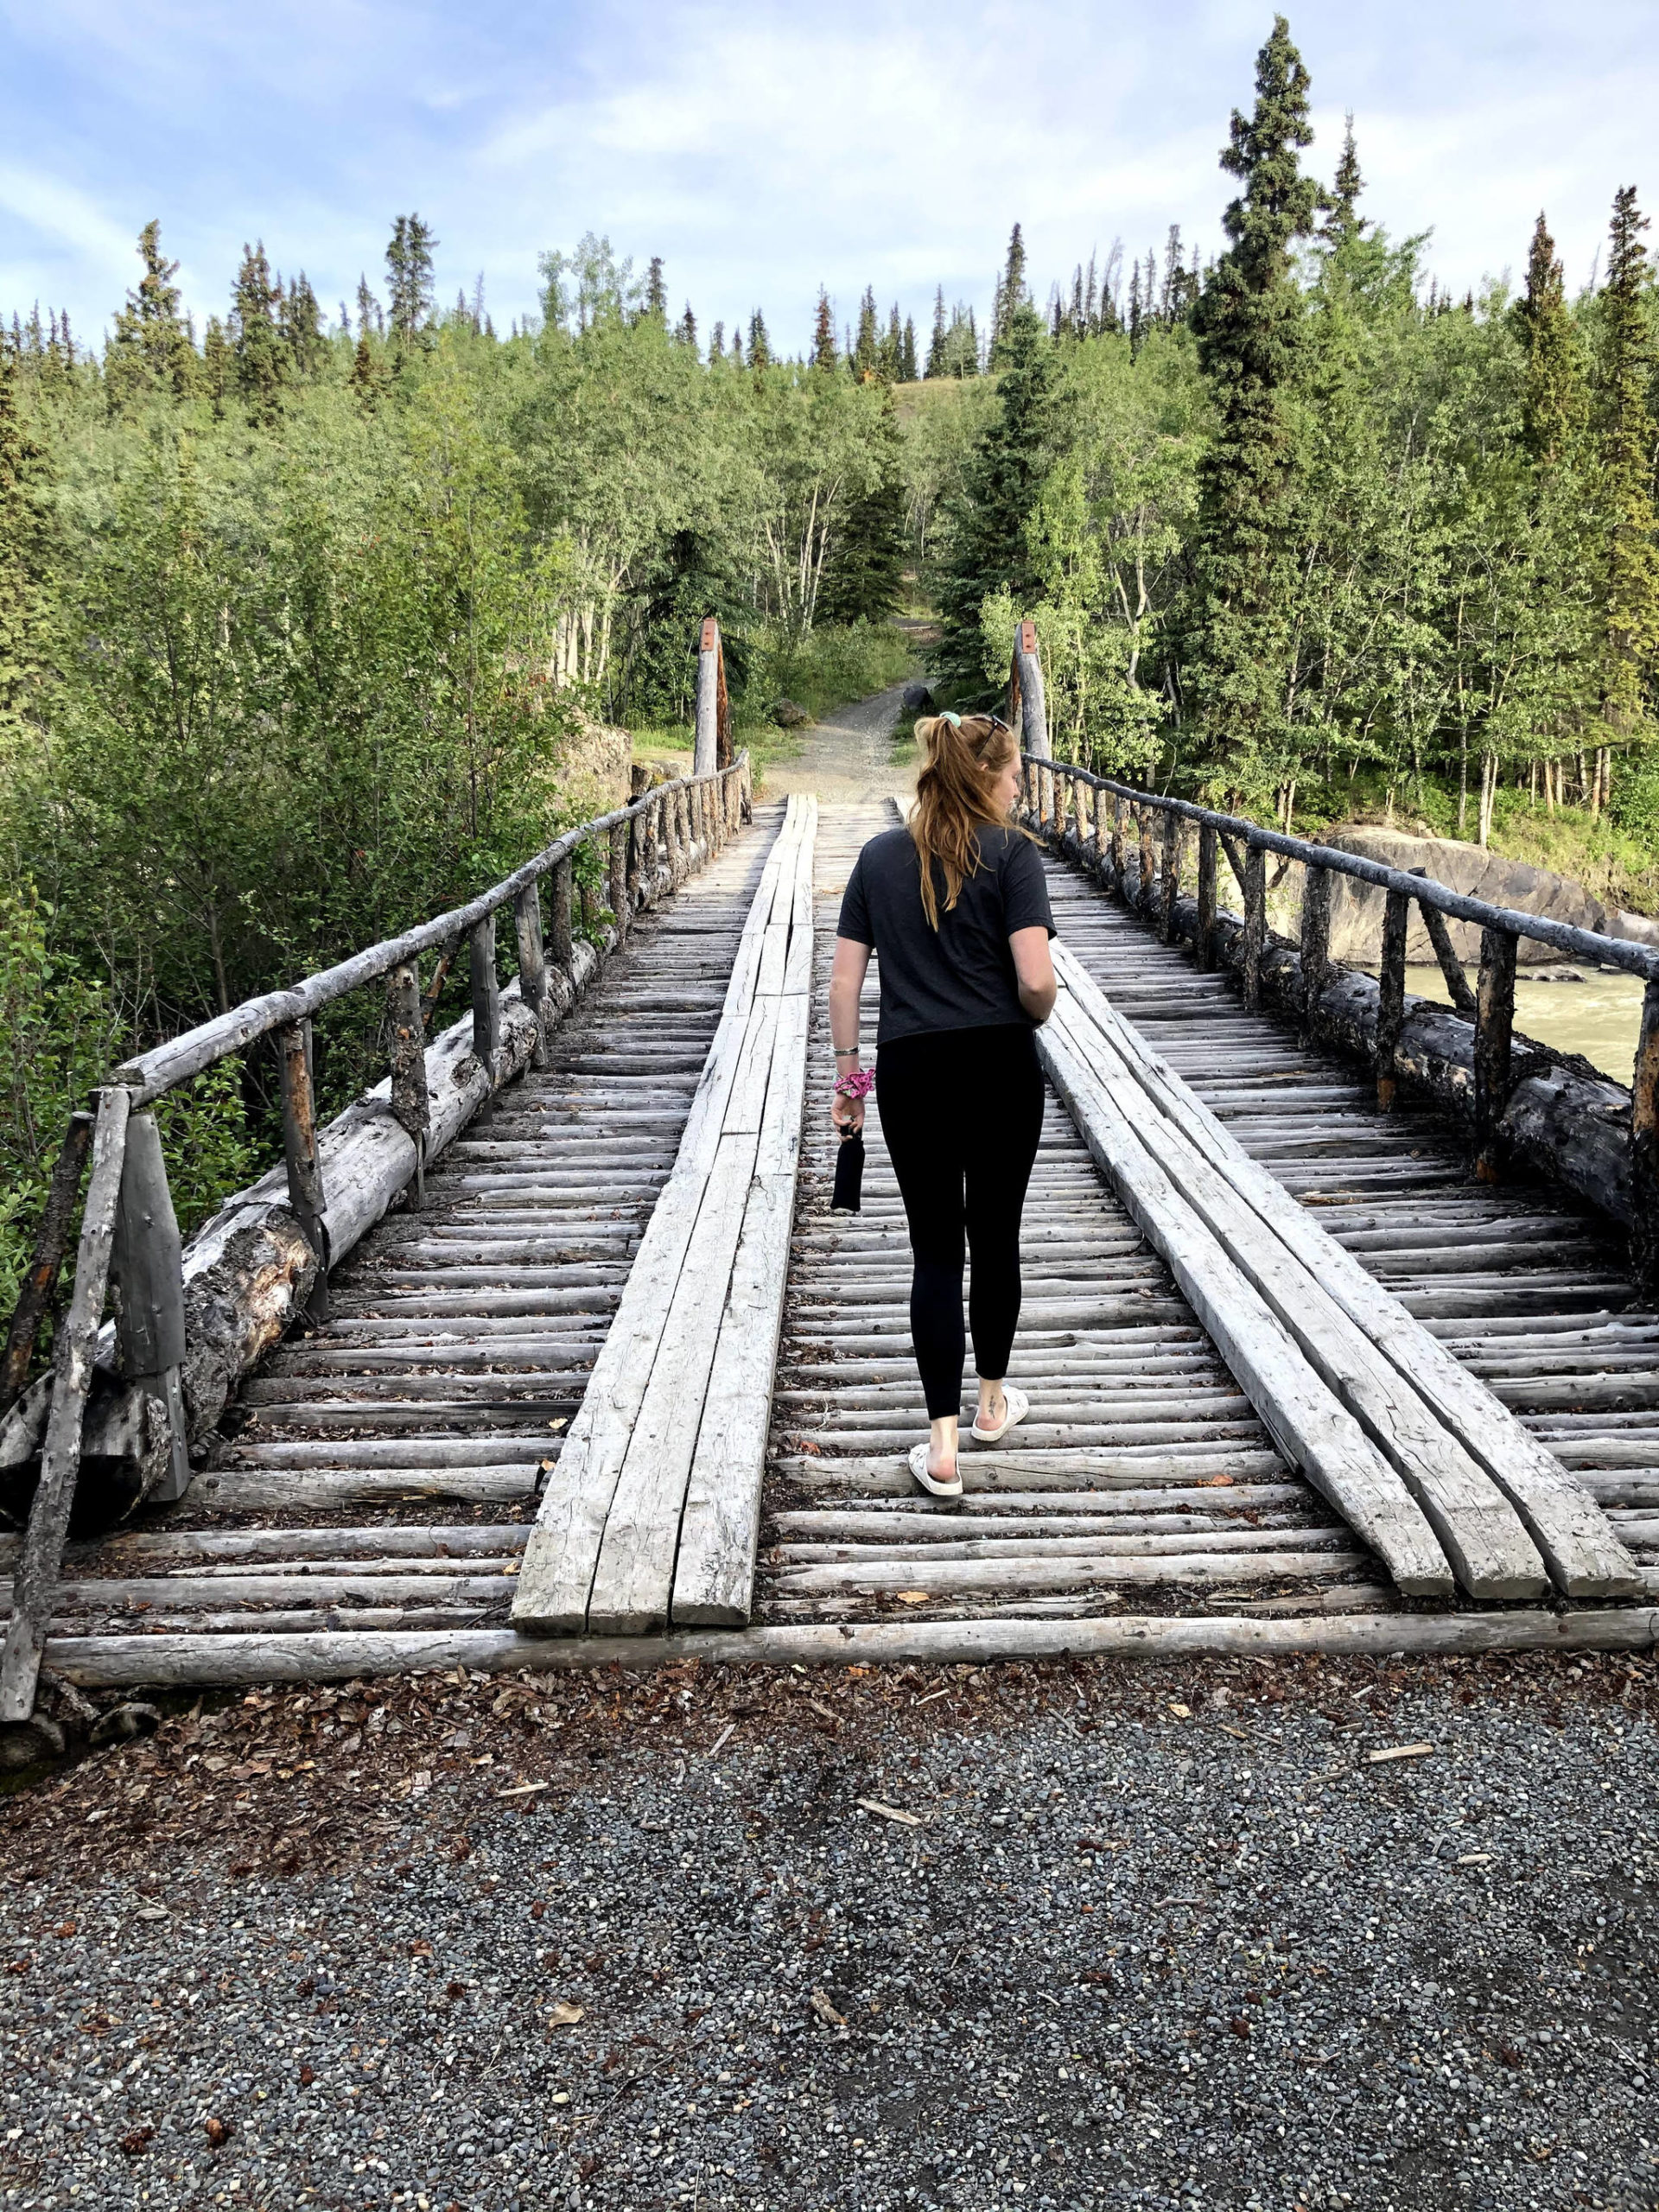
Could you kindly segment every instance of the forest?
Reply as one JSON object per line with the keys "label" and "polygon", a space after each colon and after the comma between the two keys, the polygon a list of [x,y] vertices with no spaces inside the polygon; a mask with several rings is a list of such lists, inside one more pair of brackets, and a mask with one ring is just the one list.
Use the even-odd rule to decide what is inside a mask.
{"label": "forest", "polygon": [[[1281,17],[1220,157],[1236,191],[1207,264],[1172,229],[1161,253],[1090,255],[1039,299],[1015,224],[987,315],[938,290],[929,333],[868,291],[842,328],[826,293],[798,354],[786,356],[759,310],[734,334],[672,311],[660,260],[638,272],[598,236],[542,257],[540,314],[496,331],[482,290],[437,303],[431,226],[397,216],[380,279],[327,316],[304,273],[279,274],[256,240],[203,329],[185,312],[158,222],[138,239],[136,283],[96,346],[55,310],[17,303],[0,352],[0,1307],[8,1305],[65,1113],[121,1054],[468,895],[573,819],[569,750],[595,720],[671,739],[689,721],[697,619],[721,616],[741,728],[760,735],[781,696],[817,710],[906,673],[913,648],[894,616],[927,618],[935,691],[963,706],[998,696],[1016,614],[1037,619],[1057,752],[1299,828],[1377,816],[1600,865],[1627,904],[1659,906],[1658,292],[1636,189],[1619,189],[1592,280],[1570,292],[1543,213],[1516,211],[1521,280],[1453,298],[1426,277],[1427,237],[1393,238],[1369,213],[1352,122],[1328,182],[1312,171],[1309,75]],[[268,1150],[269,1074],[255,1057],[170,1103],[167,1139],[181,1212],[195,1218]],[[337,1106],[378,1063],[376,1039],[340,1026],[318,1040],[324,1098]]]}

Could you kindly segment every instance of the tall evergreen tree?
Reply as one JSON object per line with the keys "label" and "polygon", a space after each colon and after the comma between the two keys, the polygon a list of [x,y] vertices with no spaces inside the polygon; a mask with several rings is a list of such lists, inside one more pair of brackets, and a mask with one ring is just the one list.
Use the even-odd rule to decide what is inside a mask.
{"label": "tall evergreen tree", "polygon": [[1014,315],[1029,299],[1026,274],[1027,257],[1020,223],[1016,221],[1012,227],[1006,263],[997,283],[991,336],[992,365],[996,365],[996,351],[1011,332]]}
{"label": "tall evergreen tree", "polygon": [[1564,272],[1541,211],[1531,240],[1525,293],[1516,306],[1516,315],[1526,351],[1522,433],[1535,461],[1546,468],[1561,462],[1577,446],[1586,423],[1587,397],[1580,340],[1566,302]]}
{"label": "tall evergreen tree", "polygon": [[283,392],[290,375],[291,358],[277,323],[283,296],[272,276],[262,240],[245,247],[236,283],[230,325],[238,389],[251,418],[257,423],[273,423],[280,410]]}
{"label": "tall evergreen tree", "polygon": [[891,309],[887,327],[878,342],[876,352],[876,372],[880,380],[889,385],[896,384],[901,377],[903,340],[898,306],[895,302]]}
{"label": "tall evergreen tree", "polygon": [[667,299],[664,271],[664,261],[662,256],[653,256],[649,262],[645,299],[645,314],[656,317],[665,325],[667,319]]}
{"label": "tall evergreen tree", "polygon": [[709,359],[711,364],[717,359],[723,359],[725,352],[725,339],[723,321],[717,321],[712,327],[709,346]]}
{"label": "tall evergreen tree", "polygon": [[394,344],[400,351],[429,343],[434,292],[434,251],[439,241],[418,214],[397,215],[385,255],[389,289],[389,321]]}
{"label": "tall evergreen tree", "polygon": [[937,288],[933,321],[925,372],[927,378],[936,378],[947,373],[946,351],[947,325],[942,283]]}
{"label": "tall evergreen tree", "polygon": [[384,337],[385,330],[385,315],[380,303],[367,283],[365,275],[360,275],[356,296],[358,312],[358,334],[359,338],[368,335],[372,330],[376,336]]}
{"label": "tall evergreen tree", "polygon": [[137,250],[143,264],[143,275],[118,314],[105,366],[106,386],[111,405],[117,408],[149,396],[163,394],[176,400],[188,397],[194,384],[197,359],[186,322],[180,312],[180,292],[173,282],[179,264],[166,259],[160,250],[160,222],[152,219],[141,232]]}
{"label": "tall evergreen tree", "polygon": [[1611,740],[1629,739],[1650,721],[1650,685],[1659,662],[1659,543],[1656,543],[1655,468],[1656,429],[1652,402],[1656,365],[1653,325],[1648,310],[1649,258],[1641,238],[1649,220],[1639,212],[1635,188],[1627,186],[1615,194],[1606,282],[1599,296],[1601,328],[1596,394],[1597,499],[1605,543],[1605,635],[1602,717]]}
{"label": "tall evergreen tree", "polygon": [[940,664],[946,674],[973,693],[986,696],[981,655],[980,611],[986,596],[1007,588],[1019,605],[1035,605],[1041,582],[1027,543],[1027,528],[1039,500],[1052,459],[1057,357],[1041,316],[1027,300],[1012,318],[1002,345],[996,414],[968,463],[961,497],[949,520],[949,547],[942,563]]}
{"label": "tall evergreen tree", "polygon": [[918,381],[919,375],[918,344],[913,318],[906,316],[900,353],[900,380],[906,382]]}
{"label": "tall evergreen tree", "polygon": [[1357,216],[1357,207],[1364,183],[1358,162],[1352,111],[1346,114],[1343,148],[1331,192],[1322,196],[1325,219],[1321,226],[1321,238],[1336,250],[1351,245],[1362,236],[1368,225]]}
{"label": "tall evergreen tree", "polygon": [[1291,266],[1294,244],[1311,232],[1319,188],[1301,172],[1297,150],[1311,142],[1308,75],[1281,16],[1257,57],[1255,109],[1249,119],[1236,109],[1221,166],[1243,182],[1223,218],[1230,245],[1212,270],[1194,310],[1199,358],[1217,414],[1215,435],[1200,464],[1191,674],[1210,749],[1237,783],[1263,771],[1273,774],[1286,737],[1286,683],[1298,581],[1293,509],[1298,464],[1292,398],[1300,364],[1304,307]]}
{"label": "tall evergreen tree", "polygon": [[324,353],[321,311],[312,286],[302,269],[284,294],[281,314],[281,328],[299,378],[308,379],[317,372]]}
{"label": "tall evergreen tree", "polygon": [[813,366],[828,371],[838,370],[840,364],[836,341],[833,308],[826,290],[821,288],[816,313],[811,359]]}
{"label": "tall evergreen tree", "polygon": [[696,352],[697,346],[697,329],[696,321],[690,304],[688,300],[676,334],[679,342]]}
{"label": "tall evergreen tree", "polygon": [[31,432],[19,408],[19,375],[14,353],[0,344],[0,766],[3,766],[14,739],[40,699],[52,665],[55,606],[51,587],[57,543],[49,462],[46,450]]}
{"label": "tall evergreen tree", "polygon": [[857,334],[852,354],[852,365],[855,373],[861,379],[873,378],[877,372],[878,321],[873,287],[866,289],[861,302]]}
{"label": "tall evergreen tree", "polygon": [[209,398],[214,421],[223,420],[225,404],[236,378],[235,354],[220,317],[210,315],[205,330],[201,372],[202,385]]}
{"label": "tall evergreen tree", "polygon": [[828,560],[818,606],[820,618],[832,621],[885,620],[897,609],[901,591],[907,503],[897,419],[890,393],[884,393],[877,435],[871,441],[872,474],[864,489],[848,502]]}
{"label": "tall evergreen tree", "polygon": [[768,335],[761,312],[757,307],[750,319],[748,357],[750,366],[758,372],[766,371],[772,359]]}

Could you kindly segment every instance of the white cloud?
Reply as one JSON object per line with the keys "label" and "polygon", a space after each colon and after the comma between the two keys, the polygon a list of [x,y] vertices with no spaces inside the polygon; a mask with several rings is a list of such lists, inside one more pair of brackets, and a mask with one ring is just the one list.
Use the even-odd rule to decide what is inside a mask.
{"label": "white cloud", "polygon": [[[442,296],[483,270],[498,317],[534,307],[536,251],[598,229],[637,258],[664,254],[672,296],[729,324],[759,302],[782,344],[804,345],[820,282],[848,317],[866,283],[924,317],[936,283],[984,302],[1013,219],[1024,221],[1039,289],[1120,233],[1128,255],[1161,244],[1170,221],[1211,252],[1231,182],[1217,168],[1231,106],[1249,105],[1254,52],[1270,21],[1271,0],[901,0],[805,10],[778,0],[625,3],[367,0],[0,0],[0,65],[7,69],[10,143],[0,195],[20,232],[0,270],[3,303],[48,296],[102,321],[130,282],[132,234],[157,213],[199,313],[223,306],[243,239],[262,235],[278,265],[307,268],[325,299],[376,276],[392,213],[416,206],[437,227]],[[1534,217],[1545,205],[1574,282],[1586,275],[1616,184],[1634,181],[1659,200],[1648,155],[1659,88],[1649,0],[1585,0],[1568,20],[1555,0],[1298,0],[1291,21],[1313,75],[1319,173],[1334,166],[1344,109],[1355,110],[1369,213],[1397,235],[1433,226],[1432,266],[1457,289],[1522,260]]]}

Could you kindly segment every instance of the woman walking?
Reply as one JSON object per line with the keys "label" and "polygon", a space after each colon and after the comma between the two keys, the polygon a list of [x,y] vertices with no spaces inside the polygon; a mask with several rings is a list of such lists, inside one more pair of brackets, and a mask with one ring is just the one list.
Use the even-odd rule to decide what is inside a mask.
{"label": "woman walking", "polygon": [[[972,1262],[969,1312],[979,1382],[974,1439],[995,1444],[1027,1412],[1027,1396],[1005,1379],[1020,1300],[1019,1243],[1022,1205],[1040,1133],[1045,1092],[1033,1033],[1052,1010],[1057,988],[1048,945],[1054,929],[1038,849],[1011,822],[1020,784],[1018,745],[999,718],[946,714],[916,724],[924,758],[910,823],[879,835],[862,847],[845,889],[829,991],[837,1072],[831,1116],[843,1139],[863,1127],[865,1097],[873,1086],[906,1211],[913,1258],[910,1322],[931,1428],[909,1455],[914,1479],[936,1497],[959,1497],[958,1429],[965,1348],[962,1297],[965,1240]],[[860,1062],[860,995],[873,950],[878,959],[880,1010],[874,1080]]]}

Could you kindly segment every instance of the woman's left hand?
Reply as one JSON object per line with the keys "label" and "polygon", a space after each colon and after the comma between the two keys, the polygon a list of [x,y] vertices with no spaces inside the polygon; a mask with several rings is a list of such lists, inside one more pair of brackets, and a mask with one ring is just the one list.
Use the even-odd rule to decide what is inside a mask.
{"label": "woman's left hand", "polygon": [[865,1102],[863,1098],[853,1098],[837,1091],[831,1094],[831,1122],[839,1134],[861,1132],[865,1121]]}

